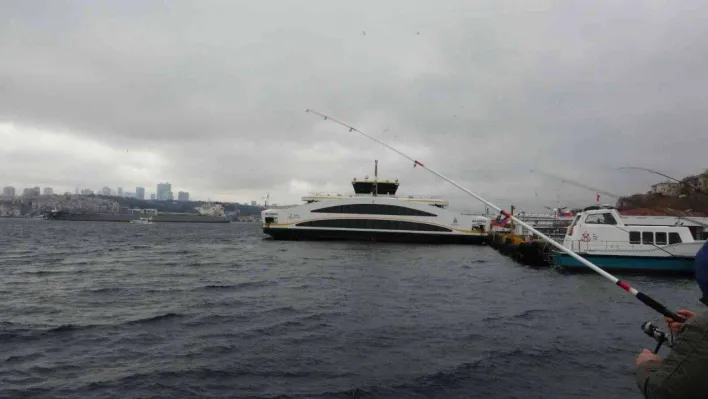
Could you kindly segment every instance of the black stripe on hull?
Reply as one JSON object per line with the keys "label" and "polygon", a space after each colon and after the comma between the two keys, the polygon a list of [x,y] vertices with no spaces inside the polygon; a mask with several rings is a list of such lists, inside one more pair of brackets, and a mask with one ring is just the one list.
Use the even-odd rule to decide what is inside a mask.
{"label": "black stripe on hull", "polygon": [[488,238],[484,235],[451,235],[439,234],[411,233],[396,231],[389,232],[377,231],[338,230],[322,229],[308,229],[280,228],[264,227],[262,231],[275,239],[284,240],[300,240],[317,241],[332,240],[355,241],[393,242],[410,243],[449,244],[486,244]]}

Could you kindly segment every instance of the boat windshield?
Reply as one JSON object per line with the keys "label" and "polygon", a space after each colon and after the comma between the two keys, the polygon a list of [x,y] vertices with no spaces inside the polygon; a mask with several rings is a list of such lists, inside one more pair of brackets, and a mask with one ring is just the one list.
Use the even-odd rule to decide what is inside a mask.
{"label": "boat windshield", "polygon": [[579,213],[578,215],[576,215],[572,222],[568,227],[566,235],[572,235],[574,226],[576,225],[581,216]]}
{"label": "boat windshield", "polygon": [[600,214],[596,214],[588,215],[584,222],[587,224],[597,224],[616,225],[617,223],[614,217],[609,213],[604,213]]}

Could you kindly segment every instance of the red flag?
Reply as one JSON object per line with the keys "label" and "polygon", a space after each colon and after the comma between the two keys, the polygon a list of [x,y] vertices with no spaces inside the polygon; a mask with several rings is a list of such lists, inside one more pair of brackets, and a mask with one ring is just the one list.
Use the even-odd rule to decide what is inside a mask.
{"label": "red flag", "polygon": [[599,204],[600,200],[600,196],[598,193],[596,196],[596,200]]}

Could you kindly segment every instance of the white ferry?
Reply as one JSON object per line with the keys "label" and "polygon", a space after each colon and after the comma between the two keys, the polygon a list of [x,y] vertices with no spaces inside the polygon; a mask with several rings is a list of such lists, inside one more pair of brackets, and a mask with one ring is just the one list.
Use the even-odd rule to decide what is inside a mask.
{"label": "white ferry", "polygon": [[132,224],[153,224],[153,222],[152,217],[141,217],[138,219],[132,220],[131,219],[129,223]]}
{"label": "white ferry", "polygon": [[[676,272],[689,274],[693,273],[694,259],[708,236],[708,218],[690,218],[667,216],[630,216],[622,215],[611,206],[593,207],[587,208],[577,215],[569,227],[562,244],[604,270]],[[567,269],[578,269],[587,267],[565,253],[556,250],[553,255],[554,264]]]}
{"label": "white ferry", "polygon": [[377,166],[374,179],[352,179],[354,194],[314,194],[302,197],[304,205],[286,209],[267,209],[261,212],[264,233],[276,239],[307,240],[356,240],[398,242],[447,243],[470,243],[481,244],[486,242],[490,222],[487,217],[463,214],[447,210],[448,201],[442,199],[395,195],[400,185],[398,180],[379,180]]}

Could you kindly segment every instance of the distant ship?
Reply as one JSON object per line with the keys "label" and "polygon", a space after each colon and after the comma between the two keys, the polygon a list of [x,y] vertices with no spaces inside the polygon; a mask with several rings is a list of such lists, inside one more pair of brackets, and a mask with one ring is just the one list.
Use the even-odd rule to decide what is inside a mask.
{"label": "distant ship", "polygon": [[202,215],[213,216],[217,216],[222,217],[226,216],[224,208],[221,204],[215,204],[209,203],[195,209]]}
{"label": "distant ship", "polygon": [[315,194],[303,197],[304,205],[286,209],[267,209],[261,212],[263,232],[277,239],[304,240],[353,240],[436,243],[466,243],[481,244],[486,242],[490,222],[487,217],[463,214],[447,210],[448,201],[439,198],[407,196],[403,197],[395,196],[400,184],[398,180],[378,180],[378,164],[376,160],[374,179],[352,179],[354,194],[346,195]]}
{"label": "distant ship", "polygon": [[[122,222],[137,221],[144,217],[139,213],[76,213],[58,210],[54,210],[46,214],[47,220],[82,221]],[[166,213],[164,214],[156,214],[151,217],[151,221],[155,223],[231,223],[231,218],[224,216],[193,215],[191,214],[174,214]]]}

